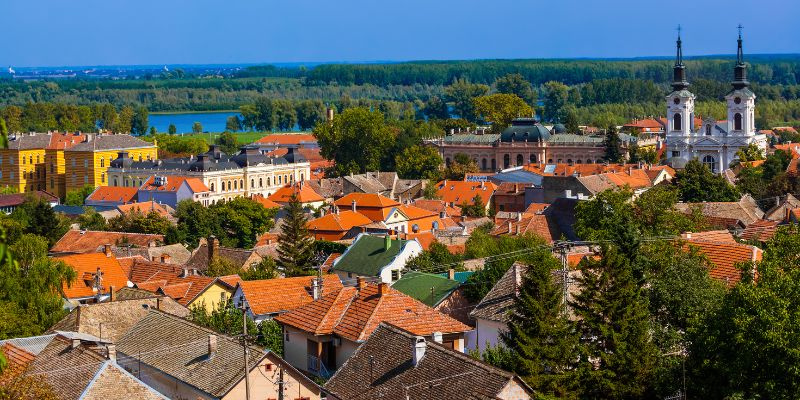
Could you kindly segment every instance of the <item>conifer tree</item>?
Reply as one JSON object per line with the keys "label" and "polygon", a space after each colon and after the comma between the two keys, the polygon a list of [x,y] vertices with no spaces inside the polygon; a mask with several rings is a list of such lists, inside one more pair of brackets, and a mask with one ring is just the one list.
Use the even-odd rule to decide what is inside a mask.
{"label": "conifer tree", "polygon": [[616,126],[608,126],[606,133],[604,143],[606,150],[605,157],[606,161],[613,163],[619,162],[623,162],[623,155],[621,151],[621,141],[617,132]]}
{"label": "conifer tree", "polygon": [[623,399],[652,398],[653,380],[658,354],[656,346],[652,342],[647,301],[634,276],[630,263],[616,248],[610,246],[603,249],[602,260],[588,263],[582,268],[582,276],[579,280],[583,291],[577,295],[573,306],[578,318],[578,329],[580,336],[580,364],[576,371],[579,398],[608,398]]}
{"label": "conifer tree", "polygon": [[305,275],[309,269],[313,266],[314,255],[313,248],[313,240],[307,228],[308,219],[304,213],[302,205],[294,192],[285,208],[286,213],[281,228],[281,232],[278,237],[279,244],[278,245],[279,266],[283,268],[284,272],[287,277]]}
{"label": "conifer tree", "polygon": [[546,250],[542,249],[532,256],[534,262],[530,263],[520,286],[513,313],[509,314],[508,329],[502,336],[502,340],[515,356],[514,371],[539,393],[559,397],[568,396],[574,362],[576,358],[578,340],[572,325],[565,317],[562,290],[554,279],[553,272],[560,268],[560,263]]}

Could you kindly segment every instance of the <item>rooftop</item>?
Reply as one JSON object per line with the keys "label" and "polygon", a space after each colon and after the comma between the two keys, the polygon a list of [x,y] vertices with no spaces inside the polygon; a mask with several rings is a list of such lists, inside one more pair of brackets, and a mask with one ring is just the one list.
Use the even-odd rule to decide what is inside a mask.
{"label": "rooftop", "polygon": [[321,202],[325,200],[324,198],[317,193],[308,185],[304,184],[304,182],[300,182],[295,184],[285,185],[267,198],[270,200],[277,203],[288,203],[294,193],[296,195],[300,203],[307,204],[305,203]]}
{"label": "rooftop", "polygon": [[460,286],[460,282],[456,280],[451,280],[444,276],[414,271],[412,271],[405,274],[397,281],[391,287],[429,306],[434,307],[451,294],[456,289]]}
{"label": "rooftop", "polygon": [[136,198],[138,189],[135,187],[109,186],[98,186],[86,199],[86,201],[99,202],[130,203],[136,201]]}
{"label": "rooftop", "polygon": [[210,189],[199,179],[194,177],[178,176],[172,176],[164,177],[166,183],[162,185],[155,185],[155,176],[150,176],[142,185],[138,190],[172,192],[176,192],[185,184],[194,193],[210,192]]}
{"label": "rooftop", "polygon": [[386,248],[387,239],[383,237],[375,236],[364,234],[360,234],[353,243],[333,265],[332,270],[348,272],[363,276],[377,276],[383,268],[392,262],[403,250],[410,241],[401,239],[388,239],[389,247]]}
{"label": "rooftop", "polygon": [[103,253],[88,253],[86,254],[77,254],[58,257],[58,259],[64,262],[75,270],[76,274],[76,279],[71,285],[63,284],[63,291],[65,296],[70,299],[85,298],[98,294],[94,286],[95,277],[98,271],[102,274],[100,281],[102,293],[107,293],[112,287],[117,288],[127,287],[128,281],[127,277],[116,258],[112,255],[107,255]]}
{"label": "rooftop", "polygon": [[482,319],[504,323],[508,321],[508,312],[514,305],[517,294],[517,288],[521,285],[523,276],[527,270],[527,266],[520,263],[515,263],[495,284],[470,314],[474,318]]}
{"label": "rooftop", "polygon": [[[290,311],[313,301],[312,281],[316,276],[303,276],[299,277],[269,279],[263,280],[243,281],[238,284],[241,288],[254,315],[267,315]],[[341,289],[342,285],[338,277],[332,274],[328,274],[323,276],[323,293]]]}

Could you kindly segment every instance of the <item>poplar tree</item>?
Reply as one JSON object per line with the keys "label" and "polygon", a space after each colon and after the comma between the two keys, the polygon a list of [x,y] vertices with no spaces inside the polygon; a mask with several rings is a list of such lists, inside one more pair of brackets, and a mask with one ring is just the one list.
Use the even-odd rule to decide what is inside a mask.
{"label": "poplar tree", "polygon": [[531,261],[523,278],[513,311],[509,316],[508,329],[502,336],[502,340],[514,355],[514,371],[539,393],[559,397],[569,396],[572,373],[576,359],[578,339],[572,325],[567,319],[564,312],[563,293],[557,282],[553,273],[560,268],[560,263],[547,250],[541,249],[531,256]]}
{"label": "poplar tree", "polygon": [[623,399],[652,398],[655,370],[658,359],[658,350],[652,341],[647,300],[634,276],[630,263],[615,247],[609,246],[603,249],[602,260],[588,262],[581,270],[582,276],[579,280],[582,288],[573,305],[578,321],[580,362],[576,372],[579,398],[608,398]]}
{"label": "poplar tree", "polygon": [[278,237],[278,265],[283,268],[286,277],[306,275],[308,270],[313,266],[314,257],[313,244],[313,240],[307,228],[308,219],[304,213],[302,205],[297,197],[294,192],[285,208],[286,215],[283,220],[281,228],[281,232]]}

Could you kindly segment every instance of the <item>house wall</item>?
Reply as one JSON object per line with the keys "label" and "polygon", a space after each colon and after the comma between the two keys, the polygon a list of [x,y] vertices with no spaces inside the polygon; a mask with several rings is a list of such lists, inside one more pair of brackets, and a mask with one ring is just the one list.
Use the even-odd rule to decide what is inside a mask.
{"label": "house wall", "polygon": [[60,198],[64,198],[66,194],[65,167],[64,149],[47,149],[45,152],[45,157],[47,172],[46,176],[47,182],[47,187],[49,192],[54,194]]}
{"label": "house wall", "polygon": [[[251,370],[249,374],[250,384],[250,399],[275,399],[282,398],[278,395],[280,388],[278,383],[281,379],[280,372],[281,368],[276,364],[276,360],[265,358],[259,363],[258,367]],[[320,399],[320,390],[314,386],[310,384],[297,373],[288,369],[283,369],[284,373],[283,380],[285,382],[283,399],[309,398],[315,400]],[[238,400],[245,399],[246,395],[245,382],[243,378],[239,383],[232,388],[222,399],[227,400]]]}
{"label": "house wall", "polygon": [[46,190],[46,172],[45,149],[40,149],[19,150],[11,149],[0,149],[0,187],[9,187],[14,188],[20,193],[28,192],[36,190]]}
{"label": "house wall", "polygon": [[501,343],[499,335],[501,331],[505,329],[505,325],[496,321],[491,321],[478,318],[480,319],[476,319],[476,347],[482,352],[486,349],[487,344],[493,347]]}
{"label": "house wall", "polygon": [[314,336],[289,326],[284,325],[283,328],[284,335],[283,339],[284,349],[284,360],[299,370],[306,371],[308,366],[307,361],[307,339],[314,339]]}
{"label": "house wall", "polygon": [[[382,269],[380,273],[381,281],[390,284],[397,280],[392,280],[392,271],[401,271],[405,266],[408,260],[418,255],[423,251],[421,245],[415,241],[410,241],[405,244],[403,251],[398,254],[393,261]],[[401,276],[398,272],[397,276],[398,280]],[[342,278],[340,274],[340,279]]]}
{"label": "house wall", "polygon": [[228,299],[231,297],[233,291],[223,286],[217,282],[210,286],[204,291],[196,297],[196,299],[187,305],[187,308],[197,305],[197,306],[202,305],[209,313],[219,306],[221,298],[221,294],[225,292],[225,298]]}
{"label": "house wall", "polygon": [[[86,185],[99,186],[108,186],[111,181],[108,172],[111,163],[118,155],[119,149],[99,151],[65,151],[66,179],[66,189],[67,191],[81,188]],[[137,161],[150,159],[151,160],[157,159],[157,146],[127,149],[129,153],[129,157]]]}
{"label": "house wall", "polygon": [[514,400],[529,399],[531,398],[530,394],[527,389],[514,379],[511,379],[497,395],[496,397],[499,399],[508,400]]}

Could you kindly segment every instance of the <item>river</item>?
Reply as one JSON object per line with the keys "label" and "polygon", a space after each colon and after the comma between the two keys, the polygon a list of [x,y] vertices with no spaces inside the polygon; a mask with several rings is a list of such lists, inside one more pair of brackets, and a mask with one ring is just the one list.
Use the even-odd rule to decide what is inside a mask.
{"label": "river", "polygon": [[161,113],[149,115],[149,126],[155,126],[158,132],[162,133],[166,133],[170,124],[174,124],[178,133],[192,133],[192,127],[195,122],[199,122],[202,126],[203,132],[224,132],[227,118],[234,115],[239,115],[239,112],[192,112],[188,113]]}

